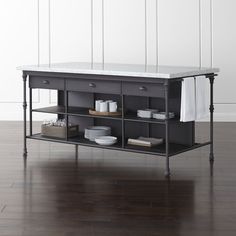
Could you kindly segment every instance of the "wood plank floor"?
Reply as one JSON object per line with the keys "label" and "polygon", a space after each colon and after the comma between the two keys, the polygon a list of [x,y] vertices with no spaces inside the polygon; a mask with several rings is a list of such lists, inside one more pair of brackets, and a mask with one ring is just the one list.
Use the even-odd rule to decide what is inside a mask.
{"label": "wood plank floor", "polygon": [[[0,122],[0,236],[73,236],[77,235],[106,236],[142,236],[156,235],[165,236],[236,236],[236,123],[216,123],[215,128],[215,160],[214,168],[210,171],[208,157],[210,148],[206,147],[171,158],[172,179],[168,182],[163,178],[165,159],[146,155],[107,150],[79,147],[79,160],[77,162],[74,155],[74,146],[41,142],[32,140],[28,142],[28,160],[25,166],[22,157],[22,122]],[[208,132],[208,124],[203,123],[199,125],[198,140],[206,139]]]}

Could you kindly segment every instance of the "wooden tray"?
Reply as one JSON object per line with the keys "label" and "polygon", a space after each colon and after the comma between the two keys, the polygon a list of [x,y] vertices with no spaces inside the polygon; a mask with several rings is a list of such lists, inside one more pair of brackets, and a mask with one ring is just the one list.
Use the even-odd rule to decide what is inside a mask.
{"label": "wooden tray", "polygon": [[121,111],[113,112],[99,112],[92,109],[89,109],[89,114],[93,115],[102,116],[120,116],[122,114]]}

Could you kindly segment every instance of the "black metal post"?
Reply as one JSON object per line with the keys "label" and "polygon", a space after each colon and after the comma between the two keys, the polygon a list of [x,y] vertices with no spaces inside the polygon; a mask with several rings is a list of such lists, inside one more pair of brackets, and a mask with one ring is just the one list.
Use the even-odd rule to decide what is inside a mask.
{"label": "black metal post", "polygon": [[78,158],[78,149],[79,145],[75,145],[75,156],[77,160]]}
{"label": "black metal post", "polygon": [[32,120],[32,88],[30,88],[29,91],[29,104],[30,108],[29,111],[30,125],[30,135],[31,137],[33,133]]}
{"label": "black metal post", "polygon": [[126,147],[125,146],[125,125],[124,121],[125,122],[124,120],[125,116],[124,118],[125,114],[125,99],[123,94],[121,97],[122,103],[121,107],[122,105],[122,148]]}
{"label": "black metal post", "polygon": [[27,113],[26,115],[27,110],[26,89],[27,76],[24,72],[22,77],[23,79],[23,121],[24,125],[23,134],[24,137],[23,142],[23,157],[26,158],[27,156],[27,137],[26,139],[27,133]]}
{"label": "black metal post", "polygon": [[[150,123],[147,123],[147,137],[150,137],[150,132],[151,134],[150,130],[151,132],[150,127]],[[150,97],[147,97],[147,108],[150,109],[150,105],[151,101]]]}
{"label": "black metal post", "polygon": [[[68,132],[69,126],[69,115],[68,117],[69,109],[69,104],[68,95],[68,91],[65,89],[64,92],[65,112],[66,129],[66,141],[68,141],[69,137],[69,130]],[[78,146],[79,145],[75,144],[75,158],[78,159]],[[66,81],[65,83],[65,87],[66,87]]]}
{"label": "black metal post", "polygon": [[165,126],[165,137],[166,153],[166,164],[165,177],[169,178],[170,176],[169,158],[169,82],[168,80],[164,82],[165,94],[165,111],[166,115]]}
{"label": "black metal post", "polygon": [[214,75],[209,77],[210,83],[210,109],[209,107],[210,113],[210,143],[211,141],[210,148],[210,152],[209,159],[212,164],[214,161],[214,145],[213,128],[213,119],[214,107],[213,98],[214,100],[213,95],[213,89],[214,79],[215,79]]}
{"label": "black metal post", "polygon": [[68,128],[69,124],[68,109],[68,93],[65,89],[64,91],[64,95],[65,107],[65,114],[66,128],[66,141],[68,141]]}

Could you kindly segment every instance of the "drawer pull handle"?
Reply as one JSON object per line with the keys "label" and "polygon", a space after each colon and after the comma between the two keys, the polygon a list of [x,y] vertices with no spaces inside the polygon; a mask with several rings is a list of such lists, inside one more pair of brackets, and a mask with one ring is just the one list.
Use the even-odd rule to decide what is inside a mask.
{"label": "drawer pull handle", "polygon": [[97,86],[93,83],[89,83],[89,87],[94,88]]}
{"label": "drawer pull handle", "polygon": [[140,89],[138,90],[142,91],[146,91],[148,89],[146,87],[142,86],[138,88]]}
{"label": "drawer pull handle", "polygon": [[48,80],[44,80],[43,83],[43,84],[48,85],[49,83],[49,81]]}

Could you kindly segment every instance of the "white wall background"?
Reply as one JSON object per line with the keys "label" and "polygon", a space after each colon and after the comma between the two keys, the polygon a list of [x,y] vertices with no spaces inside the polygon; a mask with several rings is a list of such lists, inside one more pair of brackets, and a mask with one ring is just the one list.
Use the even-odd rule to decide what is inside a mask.
{"label": "white wall background", "polygon": [[[31,64],[40,64],[69,61],[91,61],[91,43],[93,43],[95,62],[102,62],[102,0],[94,0],[93,21],[93,42],[91,42],[91,0],[9,0],[0,2],[0,27],[1,31],[0,44],[1,85],[0,90],[0,120],[22,120],[22,84],[21,73],[15,69],[18,65]],[[202,41],[202,66],[211,66],[211,44],[210,9],[213,13],[213,66],[222,69],[215,82],[215,108],[216,120],[236,121],[236,94],[235,90],[236,84],[235,80],[236,70],[236,29],[235,25],[236,19],[236,0],[212,0],[212,6],[210,0],[201,0],[201,13],[202,31],[199,35],[199,0],[158,0],[158,38],[156,38],[156,0],[147,0],[147,62],[155,65],[157,57],[160,65],[180,65],[199,66],[200,56],[200,48],[199,43],[201,35]],[[145,0],[104,0],[104,54],[105,62],[132,63],[145,63]],[[39,89],[34,95],[34,105],[39,106],[55,103],[55,93]],[[36,119],[43,118],[37,115]],[[158,47],[158,56],[156,53]]]}

